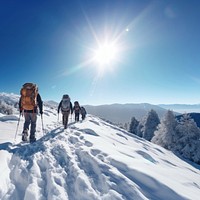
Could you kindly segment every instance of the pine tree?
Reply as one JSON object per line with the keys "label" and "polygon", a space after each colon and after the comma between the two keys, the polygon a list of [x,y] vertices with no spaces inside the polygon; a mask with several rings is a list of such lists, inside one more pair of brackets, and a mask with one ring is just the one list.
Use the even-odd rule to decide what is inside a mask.
{"label": "pine tree", "polygon": [[134,134],[137,135],[137,129],[139,122],[135,117],[132,117],[129,129],[129,133],[130,132]]}
{"label": "pine tree", "polygon": [[143,138],[144,138],[149,141],[151,141],[152,137],[154,136],[154,132],[156,131],[158,124],[160,124],[160,120],[158,116],[158,115],[155,110],[153,110],[153,109],[149,111],[147,115],[145,126],[145,128],[143,134]]}
{"label": "pine tree", "polygon": [[152,139],[151,141],[167,149],[171,149],[175,146],[175,142],[174,140],[176,133],[177,122],[174,115],[172,111],[168,110],[164,117],[162,118],[161,122],[158,126],[158,130],[155,131],[155,135]]}
{"label": "pine tree", "polygon": [[152,109],[153,110],[150,110],[147,114],[140,122],[138,126],[138,129],[137,134],[139,135],[145,139],[149,141],[151,141],[151,140],[154,135],[154,133],[157,127],[160,122],[159,118],[156,112]]}
{"label": "pine tree", "polygon": [[144,127],[144,121],[145,119],[144,118],[140,120],[136,130],[136,135],[142,138],[143,137]]}
{"label": "pine tree", "polygon": [[200,130],[197,126],[193,119],[187,114],[185,114],[180,120],[180,121],[177,127],[177,134],[175,138],[176,145],[173,150],[176,151],[185,157],[196,162],[200,162],[200,153],[199,149],[200,139]]}

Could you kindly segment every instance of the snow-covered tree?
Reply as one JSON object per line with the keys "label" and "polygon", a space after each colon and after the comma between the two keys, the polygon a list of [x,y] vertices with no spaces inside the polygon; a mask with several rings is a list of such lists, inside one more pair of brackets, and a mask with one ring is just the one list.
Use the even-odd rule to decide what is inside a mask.
{"label": "snow-covered tree", "polygon": [[174,115],[172,111],[168,111],[164,117],[161,121],[161,123],[158,127],[158,131],[155,131],[155,135],[152,139],[151,141],[163,147],[179,154],[186,158],[195,162],[199,164],[200,162],[200,130],[197,126],[193,119],[188,115],[186,114],[178,121],[176,120]]}
{"label": "snow-covered tree", "polygon": [[135,117],[132,117],[129,129],[129,133],[130,132],[134,134],[137,135],[137,129],[139,122]]}
{"label": "snow-covered tree", "polygon": [[128,130],[128,123],[125,123],[124,125],[124,129],[127,130]]}
{"label": "snow-covered tree", "polygon": [[175,139],[176,132],[177,122],[174,115],[172,111],[168,110],[167,112],[162,119],[160,124],[158,125],[158,129],[156,130],[154,134],[155,134],[151,141],[167,149],[172,149],[175,144],[174,137]]}
{"label": "snow-covered tree", "polygon": [[175,139],[176,145],[173,150],[176,151],[182,155],[186,158],[188,158],[191,160],[200,162],[200,154],[197,154],[198,151],[199,152],[200,136],[200,130],[197,126],[193,119],[187,114],[185,114],[180,120],[180,121],[177,127],[177,133]]}
{"label": "snow-covered tree", "polygon": [[156,132],[157,127],[160,123],[160,119],[159,119],[158,115],[155,110],[154,111],[153,109],[149,111],[146,118],[145,127],[144,125],[145,129],[144,127],[143,138],[144,138],[149,141],[151,141],[151,140],[154,135],[155,130]]}
{"label": "snow-covered tree", "polygon": [[157,127],[160,122],[157,112],[152,109],[153,110],[150,110],[147,114],[143,119],[143,120],[140,121],[138,128],[138,133],[145,139],[149,141],[151,141],[151,140],[154,135],[154,133]]}
{"label": "snow-covered tree", "polygon": [[142,138],[143,137],[144,127],[145,121],[145,117],[143,117],[139,122],[138,127],[137,125],[136,135]]}
{"label": "snow-covered tree", "polygon": [[195,148],[193,152],[192,150],[191,160],[196,163],[199,164],[200,164],[200,140],[196,140],[198,141],[195,141]]}

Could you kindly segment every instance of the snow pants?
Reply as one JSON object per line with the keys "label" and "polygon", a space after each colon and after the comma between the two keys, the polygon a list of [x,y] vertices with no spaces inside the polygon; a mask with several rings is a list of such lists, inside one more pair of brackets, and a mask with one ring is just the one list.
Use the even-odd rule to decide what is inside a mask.
{"label": "snow pants", "polygon": [[62,117],[62,121],[65,129],[66,129],[68,124],[68,120],[69,114],[71,112],[62,112],[63,116]]}
{"label": "snow pants", "polygon": [[80,113],[79,112],[75,112],[75,122],[78,122],[79,121],[79,117]]}
{"label": "snow pants", "polygon": [[29,127],[31,123],[30,136],[30,137],[34,137],[35,135],[36,129],[37,113],[25,112],[24,111],[24,116],[25,120],[23,130],[29,130]]}
{"label": "snow pants", "polygon": [[82,114],[82,120],[84,120],[86,116],[85,114]]}

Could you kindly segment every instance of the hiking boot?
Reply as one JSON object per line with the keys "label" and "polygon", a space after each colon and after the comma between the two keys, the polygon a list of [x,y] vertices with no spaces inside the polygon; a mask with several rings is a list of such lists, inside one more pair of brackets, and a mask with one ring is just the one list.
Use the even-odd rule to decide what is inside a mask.
{"label": "hiking boot", "polygon": [[28,130],[24,130],[22,133],[22,141],[28,141]]}
{"label": "hiking boot", "polygon": [[35,136],[30,136],[30,143],[32,143],[36,141],[36,140]]}

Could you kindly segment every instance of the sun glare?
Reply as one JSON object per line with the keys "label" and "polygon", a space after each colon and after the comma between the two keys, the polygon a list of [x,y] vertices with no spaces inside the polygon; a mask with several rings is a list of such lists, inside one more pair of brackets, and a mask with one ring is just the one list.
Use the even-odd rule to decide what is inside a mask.
{"label": "sun glare", "polygon": [[116,48],[114,44],[105,43],[105,44],[99,46],[99,47],[95,52],[95,60],[100,64],[108,64],[116,58]]}

